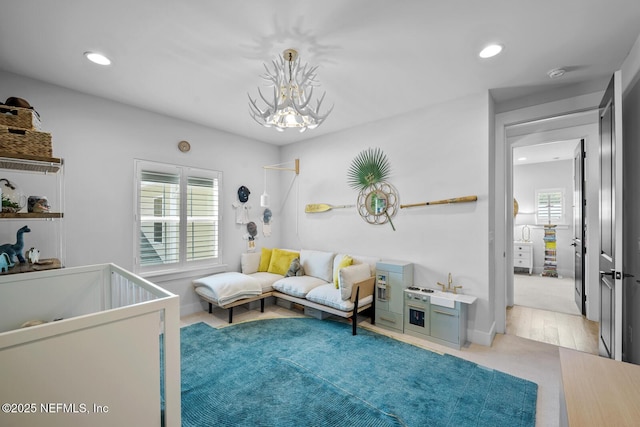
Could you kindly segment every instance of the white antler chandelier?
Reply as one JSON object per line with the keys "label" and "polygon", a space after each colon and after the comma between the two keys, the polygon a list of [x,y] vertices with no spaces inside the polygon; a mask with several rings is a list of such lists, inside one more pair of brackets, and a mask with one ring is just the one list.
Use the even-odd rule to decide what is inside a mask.
{"label": "white antler chandelier", "polygon": [[311,103],[314,88],[319,86],[316,76],[317,66],[311,67],[306,64],[301,68],[297,51],[293,49],[286,49],[278,60],[272,60],[273,70],[264,64],[266,72],[261,77],[267,81],[267,86],[273,88],[273,96],[268,100],[258,87],[260,97],[266,106],[264,110],[257,105],[257,99],[252,99],[249,94],[250,114],[255,121],[265,127],[272,127],[281,132],[288,128],[297,128],[301,133],[308,129],[313,129],[320,125],[332,111],[333,106],[323,114],[319,113],[326,92],[316,101],[315,106]]}

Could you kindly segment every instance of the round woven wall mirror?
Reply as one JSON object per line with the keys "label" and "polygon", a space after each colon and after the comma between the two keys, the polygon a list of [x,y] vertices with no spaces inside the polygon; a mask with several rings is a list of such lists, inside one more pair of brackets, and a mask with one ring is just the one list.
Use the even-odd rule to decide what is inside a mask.
{"label": "round woven wall mirror", "polygon": [[389,221],[392,216],[396,213],[398,205],[398,194],[394,187],[390,184],[383,181],[371,185],[360,192],[358,197],[357,204],[358,211],[361,217],[367,222],[371,224],[383,224]]}

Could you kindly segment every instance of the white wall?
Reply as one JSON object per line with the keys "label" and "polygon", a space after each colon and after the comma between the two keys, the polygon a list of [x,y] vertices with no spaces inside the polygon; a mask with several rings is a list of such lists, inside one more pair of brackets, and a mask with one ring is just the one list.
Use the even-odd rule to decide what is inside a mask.
{"label": "white wall", "polygon": [[[277,147],[201,126],[55,86],[13,74],[0,72],[0,99],[16,96],[27,99],[41,115],[43,131],[52,133],[54,157],[64,157],[66,198],[65,215],[66,241],[66,266],[75,266],[111,262],[130,270],[133,268],[133,200],[134,158],[223,171],[223,259],[231,270],[239,270],[240,254],[246,250],[246,241],[241,238],[246,232],[246,227],[234,224],[234,210],[231,205],[237,198],[236,189],[243,184],[251,190],[250,202],[254,207],[251,219],[257,222],[260,214],[259,199],[263,185],[263,165],[279,163],[279,151]],[[150,280],[181,296],[182,314],[202,309],[191,288],[189,276],[166,282],[155,279]],[[15,230],[5,231],[15,224],[0,223],[0,235],[10,234],[12,243],[15,239]],[[179,140],[189,140],[193,149],[185,154],[177,150]],[[273,246],[279,244],[279,228],[274,224],[273,235],[268,239]],[[272,198],[277,202],[279,197],[275,193]]]}
{"label": "white wall", "polygon": [[[287,247],[342,251],[414,263],[415,284],[434,287],[437,280],[444,282],[451,271],[455,284],[463,285],[463,293],[477,296],[478,300],[469,310],[469,340],[485,344],[491,343],[493,320],[490,297],[488,224],[489,166],[489,117],[490,101],[487,93],[469,97],[342,132],[283,147],[282,160],[300,158],[301,172],[285,202],[282,218],[288,225],[282,236],[283,245]],[[303,208],[307,203],[356,204],[357,192],[347,185],[347,171],[353,159],[362,151],[370,147],[382,149],[391,164],[392,174],[389,181],[397,189],[402,205],[476,194],[478,202],[401,209],[393,219],[396,231],[388,224],[374,225],[366,223],[353,208],[306,215]]]}
{"label": "white wall", "polygon": [[558,275],[574,278],[574,251],[570,245],[573,237],[573,160],[560,160],[551,162],[514,165],[513,170],[513,194],[519,205],[520,212],[516,218],[516,225],[514,229],[514,240],[522,240],[522,222],[518,219],[526,215],[527,221],[526,223],[530,230],[530,239],[533,243],[534,255],[534,274],[542,273],[544,264],[544,229],[542,225],[535,225],[535,198],[536,190],[555,189],[561,189],[564,194],[563,204],[565,213],[564,222],[556,227],[557,251],[557,263]]}

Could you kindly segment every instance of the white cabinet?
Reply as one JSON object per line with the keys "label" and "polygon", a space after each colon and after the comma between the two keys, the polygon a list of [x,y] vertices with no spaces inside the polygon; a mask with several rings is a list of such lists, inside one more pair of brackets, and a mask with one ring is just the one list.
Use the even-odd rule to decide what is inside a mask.
{"label": "white cabinet", "polygon": [[514,264],[514,268],[524,268],[529,270],[529,275],[531,275],[533,268],[533,242],[514,242],[514,250],[513,254]]}
{"label": "white cabinet", "polygon": [[467,323],[466,308],[466,304],[457,301],[454,308],[443,307],[432,304],[430,308],[430,336],[432,340],[459,349],[466,341],[466,329]]}
{"label": "white cabinet", "polygon": [[[40,259],[38,264],[24,263],[18,263],[1,274],[9,274],[60,268],[64,266],[64,237],[63,226],[64,194],[64,164],[62,159],[0,153],[0,179],[4,178],[15,184],[19,189],[23,196],[24,207],[18,212],[0,212],[0,244],[10,243],[14,245],[17,241],[17,231],[27,225],[30,231],[22,234],[24,244],[23,253],[33,247],[40,251]],[[47,212],[28,212],[26,203],[29,196],[46,197],[50,208]]]}

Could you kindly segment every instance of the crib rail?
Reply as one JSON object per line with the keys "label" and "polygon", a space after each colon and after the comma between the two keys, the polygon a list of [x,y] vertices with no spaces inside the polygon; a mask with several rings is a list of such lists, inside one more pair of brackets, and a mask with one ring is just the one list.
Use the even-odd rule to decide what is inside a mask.
{"label": "crib rail", "polygon": [[110,291],[111,297],[111,308],[118,308],[149,301],[160,298],[146,289],[143,288],[136,283],[121,275],[114,271],[111,274],[111,287]]}
{"label": "crib rail", "polygon": [[105,297],[105,301],[111,304],[107,308],[119,308],[154,300],[161,298],[173,296],[173,295],[138,276],[133,276],[127,271],[115,265],[111,265],[111,279]]}

